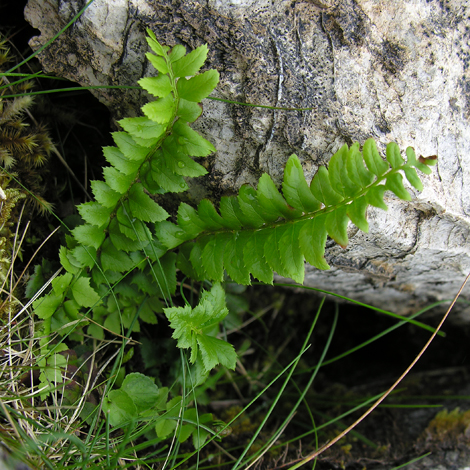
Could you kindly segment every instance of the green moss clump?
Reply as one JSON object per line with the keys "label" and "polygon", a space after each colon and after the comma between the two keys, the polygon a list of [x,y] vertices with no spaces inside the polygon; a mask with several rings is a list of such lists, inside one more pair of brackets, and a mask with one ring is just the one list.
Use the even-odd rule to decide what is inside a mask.
{"label": "green moss clump", "polygon": [[0,90],[0,187],[4,190],[8,187],[17,189],[26,195],[28,204],[33,210],[42,214],[51,210],[53,206],[44,199],[44,195],[46,188],[46,178],[47,170],[45,165],[54,146],[46,128],[35,120],[30,111],[34,101],[33,97],[29,94],[33,86],[33,82],[26,80],[16,80],[11,84],[7,76],[1,76],[13,59],[4,39],[0,39],[0,76],[4,85],[8,85]]}
{"label": "green moss clump", "polygon": [[454,449],[461,445],[468,445],[470,442],[470,410],[462,411],[458,407],[450,412],[446,409],[439,412],[428,425],[419,440],[419,446],[428,450],[445,449]]}

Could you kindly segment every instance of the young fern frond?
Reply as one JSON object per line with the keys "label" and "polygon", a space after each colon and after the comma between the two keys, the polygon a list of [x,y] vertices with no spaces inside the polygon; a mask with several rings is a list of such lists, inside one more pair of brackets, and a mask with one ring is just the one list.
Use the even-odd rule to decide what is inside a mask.
{"label": "young fern frond", "polygon": [[268,174],[263,174],[256,190],[246,184],[241,188],[238,196],[222,197],[218,213],[211,202],[203,199],[196,210],[183,202],[179,208],[177,225],[165,221],[157,226],[157,236],[169,250],[186,242],[179,252],[179,267],[188,274],[203,279],[223,280],[224,268],[234,281],[241,284],[250,284],[250,273],[262,282],[273,283],[273,270],[302,284],[304,277],[304,259],[319,269],[330,269],[324,257],[327,234],[343,248],[348,244],[347,228],[349,220],[364,232],[369,232],[366,212],[369,205],[388,210],[383,198],[385,190],[389,190],[402,200],[412,200],[403,184],[402,171],[416,190],[422,190],[422,183],[415,170],[430,174],[429,166],[435,162],[434,157],[417,159],[411,146],[406,150],[407,162],[402,159],[398,146],[394,143],[387,144],[386,161],[381,158],[373,139],[367,139],[361,154],[358,142],[349,148],[346,144],[332,156],[328,169],[321,166],[309,186],[305,179],[300,162],[296,155],[290,156],[285,169],[281,194]]}
{"label": "young fern frond", "polygon": [[[211,144],[190,128],[187,124],[195,120],[202,112],[195,100],[206,97],[218,83],[218,73],[212,70],[188,79],[177,77],[196,73],[204,63],[207,53],[207,46],[202,46],[189,54],[181,56],[183,49],[177,48],[178,54],[167,54],[170,48],[161,47],[153,36],[148,39],[150,47],[159,55],[147,54],[151,62],[160,72],[156,78],[145,78],[139,81],[142,87],[158,98],[142,107],[145,117],[123,119],[119,122],[125,132],[117,132],[112,135],[117,147],[104,147],[104,155],[111,166],[104,169],[105,181],[93,181],[92,186],[96,201],[80,205],[78,209],[86,224],[76,228],[73,233],[79,243],[99,251],[102,270],[123,272],[133,268],[136,263],[131,254],[150,247],[153,236],[147,224],[160,222],[170,215],[148,195],[185,191],[187,187],[184,176],[203,176],[207,171],[189,157],[196,156],[206,156],[215,150]],[[155,261],[161,254],[150,249],[149,254]]]}
{"label": "young fern frond", "polygon": [[166,253],[155,239],[151,225],[166,220],[170,216],[150,195],[185,191],[187,187],[184,177],[202,176],[208,172],[192,159],[193,156],[206,156],[215,150],[212,145],[188,126],[188,122],[194,121],[201,113],[201,109],[195,101],[207,96],[217,84],[219,74],[213,70],[187,79],[178,77],[196,74],[203,64],[207,55],[207,46],[202,46],[187,55],[181,45],[168,54],[169,48],[160,46],[152,32],[147,42],[157,55],[146,54],[159,73],[157,77],[139,80],[142,87],[158,99],[143,106],[145,117],[127,118],[119,121],[124,131],[112,133],[116,147],[104,147],[103,152],[110,166],[103,169],[104,181],[92,181],[92,189],[96,200],[81,205],[77,208],[85,223],[72,230],[75,243],[62,254],[64,268],[73,274],[80,276],[84,268],[93,268],[98,263],[103,272],[125,272],[139,265],[142,259],[138,254],[143,252],[154,262]]}

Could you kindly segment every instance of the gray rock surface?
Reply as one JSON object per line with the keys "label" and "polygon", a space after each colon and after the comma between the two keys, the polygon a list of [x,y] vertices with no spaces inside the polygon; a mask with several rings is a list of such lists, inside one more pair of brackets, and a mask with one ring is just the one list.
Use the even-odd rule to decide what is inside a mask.
{"label": "gray rock surface", "polygon": [[[432,175],[422,177],[426,188],[408,204],[388,196],[389,211],[369,210],[370,231],[367,235],[351,227],[351,243],[346,250],[329,243],[326,257],[333,270],[322,273],[308,266],[306,284],[325,289],[401,313],[409,313],[430,302],[453,297],[470,268],[469,248],[470,110],[469,34],[470,10],[467,0],[329,0],[289,1],[211,0],[203,1],[159,0],[95,0],[79,20],[38,56],[45,70],[86,85],[134,85],[138,78],[156,73],[145,60],[145,28],[149,26],[164,45],[184,44],[188,50],[206,42],[211,50],[207,66],[219,69],[222,78],[214,96],[231,100],[288,108],[313,108],[308,111],[289,111],[254,108],[206,100],[203,116],[195,125],[219,150],[210,160],[210,176],[192,189],[194,198],[234,192],[244,183],[253,183],[266,171],[279,183],[286,159],[295,151],[310,179],[341,145],[374,137],[382,147],[394,140],[403,149],[411,144],[420,155],[438,154],[439,159]],[[35,49],[52,37],[85,5],[83,0],[29,0],[25,17],[42,33],[30,42]],[[101,90],[93,92],[108,106],[116,118],[136,114],[145,97],[137,91]]]}

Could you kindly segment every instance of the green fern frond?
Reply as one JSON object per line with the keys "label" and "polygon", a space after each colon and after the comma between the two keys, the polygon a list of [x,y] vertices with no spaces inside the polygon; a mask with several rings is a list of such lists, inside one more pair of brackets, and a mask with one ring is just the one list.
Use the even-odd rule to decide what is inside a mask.
{"label": "green fern frond", "polygon": [[[187,54],[182,45],[171,49],[160,46],[153,33],[149,32],[148,43],[157,55],[147,54],[149,60],[159,72],[158,76],[144,78],[139,82],[144,89],[157,98],[143,107],[144,116],[122,119],[119,123],[123,130],[112,134],[115,146],[105,147],[103,153],[110,166],[103,169],[104,181],[94,181],[90,184],[96,200],[77,206],[84,223],[73,230],[68,248],[62,247],[60,255],[61,263],[67,272],[56,285],[46,298],[40,299],[34,304],[36,315],[47,320],[52,316],[59,325],[68,321],[66,316],[60,314],[62,304],[72,295],[74,280],[85,278],[87,270],[91,270],[90,289],[101,294],[103,304],[97,314],[100,323],[111,331],[120,332],[118,312],[113,310],[108,296],[109,282],[120,282],[119,286],[124,286],[121,273],[136,270],[127,276],[128,286],[126,295],[116,295],[120,303],[126,304],[128,298],[136,299],[143,295],[169,299],[176,291],[176,254],[168,251],[155,236],[155,226],[169,217],[168,212],[157,202],[159,194],[183,192],[188,188],[185,178],[204,175],[208,172],[191,158],[206,156],[215,150],[213,145],[188,126],[201,114],[201,108],[196,101],[205,98],[217,84],[218,74],[215,70],[198,74],[207,56],[207,46],[202,46]],[[90,324],[90,334],[98,334],[99,326]],[[155,315],[148,312],[141,320],[153,320]],[[104,304],[107,312],[102,312]]]}
{"label": "green fern frond", "polygon": [[[324,257],[327,234],[344,249],[348,244],[347,228],[350,220],[362,231],[368,232],[367,211],[368,205],[388,209],[383,200],[385,191],[389,190],[402,200],[412,200],[403,183],[402,171],[415,189],[422,190],[422,184],[417,174],[416,168],[429,175],[429,166],[434,160],[418,161],[412,148],[407,148],[407,163],[401,157],[399,148],[394,142],[387,145],[385,161],[381,158],[373,139],[367,139],[361,154],[358,142],[349,148],[346,144],[332,156],[328,169],[321,166],[309,186],[306,181],[297,155],[292,155],[286,165],[281,194],[267,173],[260,178],[257,190],[246,185],[241,188],[238,196],[222,198],[218,212],[209,200],[202,200],[197,209],[182,203],[178,211],[178,223],[162,222],[157,227],[157,236],[168,249],[172,249],[188,241],[191,245],[189,259],[201,279],[223,280],[224,269],[237,283],[246,284],[250,282],[250,274],[263,282],[272,283],[272,271],[301,283],[304,277],[304,260],[319,269],[329,269]],[[180,264],[184,272],[184,263]]]}

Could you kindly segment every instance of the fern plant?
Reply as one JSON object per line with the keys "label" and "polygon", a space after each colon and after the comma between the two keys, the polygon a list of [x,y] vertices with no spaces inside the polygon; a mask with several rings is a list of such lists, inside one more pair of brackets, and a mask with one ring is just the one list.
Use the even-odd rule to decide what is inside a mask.
{"label": "fern plant", "polygon": [[[388,189],[404,200],[412,199],[403,184],[402,172],[417,190],[423,189],[416,169],[428,174],[435,157],[417,159],[412,148],[407,149],[405,163],[396,144],[388,144],[385,161],[380,157],[373,139],[366,140],[362,152],[357,143],[350,148],[343,146],[332,158],[328,169],[321,167],[308,186],[299,159],[293,154],[287,163],[281,192],[267,174],[261,176],[257,189],[244,185],[236,197],[222,197],[218,210],[210,201],[202,200],[196,209],[184,203],[179,206],[175,224],[167,220],[171,216],[158,202],[161,194],[184,192],[188,187],[185,178],[198,177],[208,172],[191,157],[204,157],[215,151],[214,146],[189,126],[203,112],[199,102],[208,96],[219,82],[216,70],[200,71],[207,57],[207,46],[201,46],[189,53],[180,45],[170,48],[161,45],[149,30],[148,44],[154,53],[146,56],[158,72],[158,76],[140,79],[139,85],[156,99],[143,106],[143,117],[121,119],[122,131],[112,134],[116,146],[102,149],[110,166],[103,169],[104,181],[91,182],[95,200],[77,207],[84,223],[72,230],[59,254],[64,273],[52,280],[51,292],[33,302],[34,311],[42,321],[40,357],[40,394],[43,399],[64,379],[65,359],[61,352],[69,348],[64,341],[81,341],[83,333],[102,340],[106,331],[123,335],[139,330],[141,322],[157,324],[157,314],[163,311],[168,319],[179,348],[191,350],[190,361],[194,366],[194,383],[202,383],[219,363],[233,370],[237,358],[234,347],[216,337],[220,323],[227,313],[224,292],[220,284],[226,271],[236,283],[249,284],[252,275],[263,282],[273,283],[273,271],[302,283],[304,275],[304,259],[319,269],[329,269],[324,257],[327,234],[342,246],[348,245],[347,228],[349,220],[362,230],[368,231],[366,214],[369,204],[386,210],[383,194]],[[160,414],[162,393],[140,376],[132,376],[121,386],[133,388],[138,381],[144,383],[150,397],[135,403],[125,389],[107,393],[105,407],[114,417],[110,424],[121,425],[127,420],[154,417],[156,433],[163,436],[170,425],[164,425]],[[203,294],[197,306],[173,306],[171,298],[176,293],[178,269],[193,279],[216,281],[211,290]],[[64,336],[59,342],[50,342],[51,331]],[[189,438],[195,426],[184,431]]]}
{"label": "fern plant", "polygon": [[358,142],[349,148],[346,144],[332,156],[328,169],[321,166],[309,186],[305,179],[300,162],[296,155],[290,156],[285,169],[281,195],[268,173],[260,178],[257,190],[248,185],[242,186],[238,196],[222,197],[218,213],[211,201],[203,200],[196,209],[184,203],[179,206],[177,224],[166,221],[157,226],[157,236],[169,250],[184,243],[179,253],[179,267],[187,274],[198,279],[223,280],[224,269],[236,283],[250,284],[250,274],[263,282],[272,284],[274,271],[299,283],[304,283],[304,259],[319,269],[330,269],[324,257],[327,235],[344,248],[348,245],[347,227],[350,219],[361,231],[368,232],[367,209],[369,205],[388,210],[382,198],[387,189],[403,200],[411,200],[411,196],[404,186],[401,171],[418,191],[423,189],[422,183],[417,174],[416,168],[428,175],[431,171],[428,166],[435,163],[435,157],[417,159],[411,146],[406,150],[407,162],[402,159],[398,146],[394,143],[387,144],[386,161],[381,158],[373,139],[368,139],[365,143],[361,154]]}

